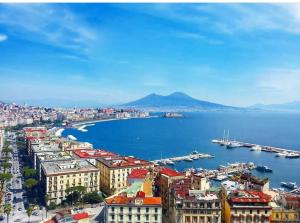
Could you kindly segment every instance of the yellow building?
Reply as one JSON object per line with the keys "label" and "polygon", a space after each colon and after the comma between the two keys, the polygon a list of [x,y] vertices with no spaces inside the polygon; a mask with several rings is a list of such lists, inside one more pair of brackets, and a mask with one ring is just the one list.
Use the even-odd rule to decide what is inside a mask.
{"label": "yellow building", "polygon": [[272,207],[269,204],[271,200],[271,197],[264,193],[259,191],[238,190],[230,193],[227,197],[225,201],[224,208],[224,223],[236,223],[245,222],[250,223],[255,222],[266,223],[270,223]]}
{"label": "yellow building", "polygon": [[81,186],[85,187],[87,192],[99,191],[99,178],[100,176],[99,169],[94,166],[85,160],[63,160],[65,161],[43,162],[41,165],[41,185],[45,195],[49,195],[49,202],[47,203],[53,202],[57,204],[61,203],[65,198],[67,196],[66,189],[70,187]]}
{"label": "yellow building", "polygon": [[104,157],[96,159],[96,165],[100,171],[100,185],[101,191],[108,195],[111,195],[120,191],[127,186],[127,177],[133,169],[145,169],[153,168],[154,164],[148,161],[142,160],[136,158],[123,156],[116,156],[112,157]]}
{"label": "yellow building", "polygon": [[293,223],[300,222],[300,214],[298,211],[291,209],[287,209],[280,207],[273,207],[272,212],[271,219],[271,223]]}

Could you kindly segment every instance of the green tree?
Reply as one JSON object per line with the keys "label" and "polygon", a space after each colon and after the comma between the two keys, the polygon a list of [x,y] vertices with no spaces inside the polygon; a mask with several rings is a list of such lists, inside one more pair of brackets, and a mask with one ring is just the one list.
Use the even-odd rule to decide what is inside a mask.
{"label": "green tree", "polygon": [[56,207],[57,206],[55,202],[50,202],[49,206],[48,207],[49,210],[54,210]]}
{"label": "green tree", "polygon": [[8,147],[4,147],[2,150],[2,153],[4,153],[6,157],[14,151],[12,149]]}
{"label": "green tree", "polygon": [[30,206],[26,209],[26,211],[28,218],[28,222],[30,222],[30,218],[33,212],[33,208],[34,207]]}
{"label": "green tree", "polygon": [[50,199],[49,193],[48,195],[47,193],[44,197],[45,205],[46,215],[46,219],[47,217],[48,207],[48,203]]}
{"label": "green tree", "polygon": [[82,197],[86,191],[86,187],[82,186],[76,186],[74,187],[70,187],[66,189],[66,193],[68,194],[67,199],[68,200],[73,204],[82,199]]}
{"label": "green tree", "polygon": [[34,189],[38,183],[38,181],[36,179],[30,178],[26,180],[25,180],[23,185],[24,185],[25,188],[30,191],[31,196],[32,195],[31,197],[35,197],[33,195]]}
{"label": "green tree", "polygon": [[86,193],[83,197],[83,201],[86,203],[92,204],[99,203],[103,201],[102,196],[101,196],[95,191],[96,192]]}
{"label": "green tree", "polygon": [[5,174],[6,172],[6,170],[11,168],[12,166],[12,164],[8,162],[3,162],[0,164],[4,171]]}
{"label": "green tree", "polygon": [[23,172],[23,173],[25,177],[25,178],[29,178],[34,177],[36,176],[36,172],[35,169],[28,167],[24,167]]}
{"label": "green tree", "polygon": [[8,173],[0,173],[0,191],[3,192],[4,186],[4,184],[12,179],[12,174]]}
{"label": "green tree", "polygon": [[10,203],[6,203],[5,205],[4,203],[4,209],[3,207],[4,212],[7,216],[7,223],[9,222],[9,216],[12,210],[12,207]]}

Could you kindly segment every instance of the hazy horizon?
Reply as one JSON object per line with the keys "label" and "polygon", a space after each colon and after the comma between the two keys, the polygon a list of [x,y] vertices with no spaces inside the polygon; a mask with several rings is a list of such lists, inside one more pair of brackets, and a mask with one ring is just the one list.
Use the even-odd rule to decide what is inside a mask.
{"label": "hazy horizon", "polygon": [[22,103],[33,105],[60,104],[64,106],[117,105],[138,99],[152,93],[167,95],[173,92],[181,91],[197,99],[233,106],[246,107],[255,104],[276,104],[300,101],[300,87],[300,37],[300,4],[126,4],[0,4],[0,101]]}

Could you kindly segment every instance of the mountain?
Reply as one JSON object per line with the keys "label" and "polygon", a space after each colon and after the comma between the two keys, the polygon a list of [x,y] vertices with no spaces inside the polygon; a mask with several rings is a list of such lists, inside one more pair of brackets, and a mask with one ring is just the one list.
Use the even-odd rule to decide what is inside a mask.
{"label": "mountain", "polygon": [[210,102],[196,99],[191,97],[184,93],[180,92],[175,92],[169,95],[165,96],[155,94],[151,94],[147,96],[132,102],[127,103],[122,105],[122,107],[127,107],[147,110],[154,111],[192,111],[215,110],[234,110],[239,108],[224,105]]}
{"label": "mountain", "polygon": [[256,104],[249,107],[251,108],[261,109],[265,110],[280,111],[300,111],[300,101],[296,101],[292,102],[279,104]]}

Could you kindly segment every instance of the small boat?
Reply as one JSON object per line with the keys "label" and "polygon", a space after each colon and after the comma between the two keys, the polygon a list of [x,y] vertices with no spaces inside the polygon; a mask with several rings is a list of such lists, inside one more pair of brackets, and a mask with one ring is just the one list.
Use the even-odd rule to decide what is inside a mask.
{"label": "small boat", "polygon": [[295,153],[291,152],[293,153],[289,153],[284,157],[292,159],[295,158],[299,158],[300,156],[300,154]]}
{"label": "small boat", "polygon": [[170,160],[166,160],[166,162],[165,160],[166,164],[172,165],[176,164],[174,162]]}
{"label": "small boat", "polygon": [[220,175],[218,176],[213,178],[213,180],[218,181],[222,181],[228,178],[228,176],[226,175]]}
{"label": "small boat", "polygon": [[233,142],[228,142],[226,145],[227,148],[234,148],[243,147],[241,146],[243,145],[238,142],[237,142],[231,141]]}
{"label": "small boat", "polygon": [[184,161],[192,162],[194,160],[190,158],[185,158]]}
{"label": "small boat", "polygon": [[200,153],[196,150],[194,150],[191,154],[191,155],[195,155]]}
{"label": "small boat", "polygon": [[257,165],[256,170],[260,172],[271,173],[273,172],[273,170],[266,166],[258,166]]}
{"label": "small boat", "polygon": [[250,151],[261,151],[262,150],[261,146],[257,145],[252,147],[251,147]]}
{"label": "small boat", "polygon": [[286,155],[289,155],[287,153],[283,152],[279,153],[278,153],[274,156],[277,157],[286,157]]}
{"label": "small boat", "polygon": [[162,116],[165,118],[178,118],[183,117],[183,115],[179,113],[173,113],[169,112],[167,113],[166,113]]}
{"label": "small boat", "polygon": [[294,182],[281,182],[281,186],[292,190],[298,188],[297,184]]}
{"label": "small boat", "polygon": [[72,135],[68,135],[67,138],[71,140],[75,140],[74,141],[78,139]]}

